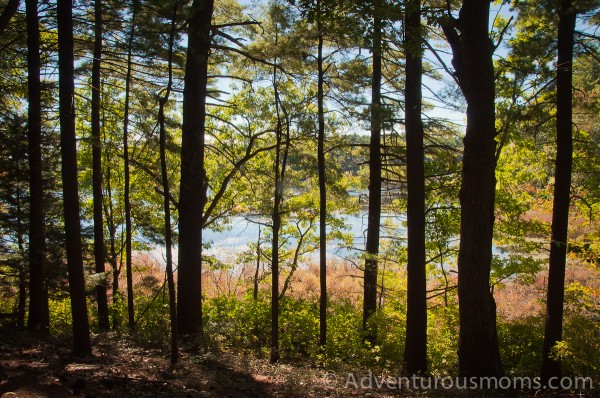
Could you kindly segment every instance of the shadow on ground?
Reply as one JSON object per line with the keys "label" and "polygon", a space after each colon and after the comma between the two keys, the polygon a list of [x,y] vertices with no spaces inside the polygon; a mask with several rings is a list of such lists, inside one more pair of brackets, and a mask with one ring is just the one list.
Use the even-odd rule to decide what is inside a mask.
{"label": "shadow on ground", "polygon": [[[5,332],[0,332],[0,397],[69,397],[73,396],[88,397],[166,397],[273,398],[281,396],[300,397],[291,391],[268,380],[261,380],[249,373],[233,369],[225,363],[217,359],[195,358],[175,367],[170,366],[164,354],[125,347],[115,347],[113,342],[96,344],[93,358],[85,359],[73,358],[64,342],[28,333]],[[282,388],[286,390],[284,396],[277,393]]]}

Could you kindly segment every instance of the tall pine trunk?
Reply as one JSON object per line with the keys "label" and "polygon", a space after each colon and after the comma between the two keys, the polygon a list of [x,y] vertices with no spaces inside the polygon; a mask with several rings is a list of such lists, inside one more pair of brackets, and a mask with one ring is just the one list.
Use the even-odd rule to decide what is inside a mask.
{"label": "tall pine trunk", "polygon": [[130,33],[128,38],[127,49],[127,70],[125,80],[125,95],[124,114],[123,137],[124,177],[124,192],[125,226],[126,231],[125,242],[125,252],[126,264],[125,264],[127,291],[128,326],[131,331],[135,326],[134,296],[133,285],[132,246],[132,223],[131,216],[130,183],[129,139],[129,119],[130,97],[130,90],[132,75],[132,62],[133,42],[135,34],[136,18],[139,4],[138,0],[134,0],[132,4],[132,12]]}
{"label": "tall pine trunk", "polygon": [[29,307],[28,328],[32,330],[48,330],[49,324],[48,290],[45,281],[44,259],[45,253],[45,237],[44,202],[41,147],[42,143],[41,91],[40,72],[41,68],[40,57],[40,36],[39,29],[38,4],[37,0],[27,0],[26,5],[28,60],[28,149],[30,194],[29,213],[30,217],[29,224]]}
{"label": "tall pine trunk", "polygon": [[[318,22],[318,52],[317,56],[318,74],[318,91],[317,95],[318,105],[318,169],[319,199],[319,241],[320,255],[319,259],[320,263],[320,296],[319,319],[320,324],[319,335],[319,347],[324,348],[327,341],[327,252],[326,248],[327,236],[327,202],[326,179],[325,148],[325,131],[324,108],[324,88],[323,45],[323,28],[320,19]],[[320,12],[319,7],[317,12]]]}
{"label": "tall pine trunk", "polygon": [[170,200],[170,186],[168,176],[168,171],[166,157],[166,148],[167,134],[165,124],[165,119],[164,108],[168,102],[172,86],[172,76],[173,48],[176,24],[176,18],[178,7],[178,0],[175,0],[174,5],[169,40],[168,65],[168,82],[165,94],[159,101],[159,110],[158,119],[160,127],[160,153],[161,175],[163,194],[164,224],[165,232],[166,268],[169,302],[169,308],[171,332],[171,364],[177,363],[179,355],[178,350],[177,315],[174,279],[173,270],[172,247],[173,243],[172,234]]}
{"label": "tall pine trunk", "polygon": [[73,354],[77,356],[91,356],[91,345],[85,288],[80,219],[80,207],[78,193],[77,164],[77,148],[75,126],[74,91],[74,51],[72,5],[72,0],[57,0],[58,28],[59,84],[59,107],[61,140],[61,151],[62,161],[61,166],[66,244],[69,288],[72,314],[73,348]]}
{"label": "tall pine trunk", "polygon": [[453,52],[453,66],[467,104],[467,123],[465,136],[460,196],[461,212],[460,242],[458,260],[458,287],[460,324],[459,341],[459,371],[462,376],[498,376],[503,373],[498,346],[496,327],[496,305],[489,284],[492,256],[492,244],[494,220],[495,186],[495,147],[495,82],[493,60],[494,46],[489,36],[489,20],[490,2],[477,0],[464,0],[458,21],[449,16],[452,26],[447,24],[443,27]]}
{"label": "tall pine trunk", "polygon": [[377,287],[381,205],[381,189],[382,185],[381,170],[382,165],[381,156],[381,132],[382,128],[381,95],[382,67],[382,24],[381,17],[377,14],[381,11],[376,7],[374,11],[373,43],[372,54],[372,73],[371,126],[369,165],[369,198],[365,264],[364,275],[363,318],[363,328],[366,332],[366,340],[373,342],[376,335],[376,330],[367,330],[367,323],[369,319],[377,310]]}
{"label": "tall pine trunk", "polygon": [[561,378],[561,360],[552,356],[552,349],[562,338],[562,331],[566,258],[568,234],[568,219],[569,215],[573,144],[572,137],[572,69],[574,37],[576,14],[573,8],[572,0],[560,0],[558,36],[556,132],[557,130],[554,194],[548,284],[545,332],[541,373],[542,382],[547,383],[554,377]]}
{"label": "tall pine trunk", "polygon": [[[100,111],[101,101],[101,76],[102,38],[103,23],[102,16],[102,0],[95,0],[94,4],[95,26],[94,55],[92,67],[92,90],[91,113],[92,155],[93,189],[94,246],[95,269],[96,273],[105,274],[105,257],[103,211],[103,196],[102,187],[103,183],[102,164],[101,131]],[[98,325],[100,330],[108,331],[110,327],[106,286],[103,279],[96,287],[98,314]]]}
{"label": "tall pine trunk", "polygon": [[272,239],[271,276],[272,280],[271,287],[271,343],[270,360],[273,364],[280,359],[279,344],[279,273],[280,269],[279,260],[279,238],[281,226],[281,215],[280,208],[283,196],[283,173],[281,165],[282,137],[282,123],[281,119],[277,77],[277,68],[273,66],[273,81],[277,119],[275,132],[276,136],[275,161],[273,166],[274,174],[274,194],[272,218]]}
{"label": "tall pine trunk", "polygon": [[206,186],[204,164],[206,107],[208,64],[211,34],[210,34],[214,0],[194,0],[191,7],[189,19],[187,56],[183,97],[183,112],[180,191],[179,214],[178,293],[177,303],[178,331],[182,335],[202,334],[202,290],[201,286],[202,254],[202,215],[206,199]]}
{"label": "tall pine trunk", "polygon": [[406,3],[405,24],[406,81],[405,86],[405,119],[407,166],[407,239],[408,251],[407,274],[407,315],[404,361],[404,371],[408,374],[425,374],[427,370],[427,309],[425,233],[425,183],[424,160],[424,132],[421,114],[422,106],[422,48],[421,9],[420,0],[411,0]]}

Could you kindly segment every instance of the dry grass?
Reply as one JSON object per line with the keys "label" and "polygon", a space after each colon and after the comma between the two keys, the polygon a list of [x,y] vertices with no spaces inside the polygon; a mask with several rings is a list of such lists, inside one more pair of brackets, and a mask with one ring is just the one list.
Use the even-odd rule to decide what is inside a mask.
{"label": "dry grass", "polygon": [[[545,299],[547,280],[547,270],[543,270],[535,276],[533,283],[523,282],[519,278],[509,281],[495,291],[498,315],[508,321],[533,315],[542,314],[545,309]],[[212,298],[224,296],[235,296],[240,298],[253,292],[256,267],[253,263],[226,269],[203,269],[203,293],[206,298]],[[340,259],[331,259],[328,263],[327,278],[329,299],[334,300],[344,299],[357,304],[362,301],[362,271],[350,262]],[[133,262],[134,266],[133,280],[137,294],[147,294],[164,284],[165,272],[158,262],[146,253],[136,252]],[[287,294],[292,297],[317,301],[320,293],[319,266],[314,261],[299,267],[293,275]],[[600,292],[600,269],[572,257],[568,261],[566,276],[566,285],[576,282],[587,288]],[[262,264],[259,273],[259,291],[269,291],[271,286],[270,275],[265,267],[269,265]],[[430,300],[430,305],[444,305],[443,295],[441,294]],[[280,290],[281,290],[290,270],[283,270],[280,280]],[[440,281],[430,281],[428,289],[440,288]],[[124,273],[119,281],[123,292],[126,287]],[[395,270],[401,279],[405,279],[404,269]],[[450,286],[456,284],[456,276],[451,274]],[[452,304],[456,292],[452,291],[449,295]],[[392,294],[405,294],[395,290]],[[430,296],[436,295],[434,291]]]}

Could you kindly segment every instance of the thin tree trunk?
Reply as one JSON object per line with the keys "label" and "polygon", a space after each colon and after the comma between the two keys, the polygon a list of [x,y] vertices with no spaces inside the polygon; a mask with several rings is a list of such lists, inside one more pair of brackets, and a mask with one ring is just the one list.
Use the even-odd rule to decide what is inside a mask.
{"label": "thin tree trunk", "polygon": [[[326,346],[327,338],[327,253],[326,249],[327,235],[327,194],[326,190],[325,137],[324,102],[324,78],[323,55],[323,30],[321,21],[318,19],[318,32],[319,30],[317,63],[318,67],[318,90],[317,94],[318,106],[318,165],[319,203],[319,223],[320,273],[320,294],[319,317],[320,328],[319,331],[319,345],[322,349]],[[317,2],[317,12],[320,12],[319,2]]]}
{"label": "thin tree trunk", "polygon": [[[16,324],[17,328],[22,329],[24,325],[26,308],[27,290],[25,266],[21,263],[19,271],[19,290],[16,315]],[[21,188],[17,186],[16,197],[16,202],[17,242],[19,255],[24,258],[25,257],[24,236],[24,228],[23,223],[25,218],[22,209],[21,203],[22,199]]]}
{"label": "thin tree trunk", "polygon": [[381,135],[382,125],[381,116],[382,45],[382,24],[377,7],[374,11],[373,54],[371,113],[371,127],[369,165],[369,197],[366,252],[364,275],[363,322],[363,329],[366,333],[366,340],[372,342],[376,339],[376,329],[367,330],[367,323],[369,319],[377,310],[377,283],[380,225],[381,207]]}
{"label": "thin tree trunk", "polygon": [[275,66],[273,69],[273,82],[275,94],[275,103],[277,116],[276,137],[276,149],[274,167],[274,195],[272,219],[272,257],[271,261],[272,275],[271,298],[271,345],[270,360],[273,364],[280,359],[279,346],[279,237],[281,225],[281,216],[280,209],[283,193],[283,182],[281,176],[281,169],[282,125],[279,104],[279,98],[277,84],[277,70]]}
{"label": "thin tree trunk", "polygon": [[573,8],[572,0],[561,0],[559,15],[557,75],[557,102],[556,125],[557,131],[554,194],[548,284],[545,332],[541,373],[542,382],[547,384],[552,377],[561,378],[561,361],[552,355],[552,350],[556,343],[562,340],[562,333],[566,255],[568,235],[568,219],[569,215],[573,144],[572,137],[572,71],[574,36],[576,14]]}
{"label": "thin tree trunk", "polygon": [[424,160],[424,133],[421,115],[422,105],[422,48],[421,9],[420,0],[412,0],[406,3],[405,30],[406,77],[405,90],[405,119],[407,166],[407,239],[408,251],[407,274],[407,317],[404,359],[404,372],[408,374],[427,374],[427,322],[425,224],[425,183]]}
{"label": "thin tree trunk", "polygon": [[27,274],[26,269],[24,263],[21,269],[19,269],[19,286],[17,308],[17,315],[16,324],[18,329],[23,329],[25,326],[25,319],[27,303]]}
{"label": "thin tree trunk", "polygon": [[0,38],[8,26],[12,18],[16,12],[20,4],[20,0],[9,0],[7,4],[0,15]]}
{"label": "thin tree trunk", "polygon": [[[93,195],[94,241],[95,272],[103,275],[105,271],[105,257],[103,211],[103,196],[102,187],[103,183],[102,166],[101,130],[100,112],[101,98],[101,67],[103,22],[102,17],[102,0],[94,0],[95,26],[94,57],[92,68],[92,90],[91,113],[92,149]],[[110,327],[106,286],[103,278],[101,283],[96,285],[96,290],[98,310],[98,325],[100,330],[108,331]]]}
{"label": "thin tree trunk", "polygon": [[78,193],[76,136],[75,130],[74,89],[74,52],[72,5],[72,0],[58,0],[57,4],[58,26],[59,84],[59,105],[61,140],[63,199],[69,287],[72,313],[73,350],[74,356],[91,356],[91,345],[85,288],[80,219],[80,209]]}
{"label": "thin tree trunk", "polygon": [[253,296],[253,300],[256,301],[258,300],[259,278],[260,267],[261,255],[261,226],[259,225],[257,241],[257,255],[256,268],[254,278]]}
{"label": "thin tree trunk", "polygon": [[301,250],[304,240],[312,228],[313,224],[313,220],[312,219],[309,226],[304,232],[297,224],[297,228],[299,235],[296,244],[292,261],[290,265],[290,271],[285,280],[283,286],[279,295],[280,302],[284,297],[291,284],[292,279],[298,267],[299,263],[298,263]]}
{"label": "thin tree trunk", "polygon": [[126,261],[125,268],[126,272],[127,294],[128,322],[129,329],[133,330],[135,326],[134,295],[133,286],[132,253],[132,225],[131,214],[130,191],[130,171],[128,130],[129,130],[130,89],[132,73],[132,49],[135,32],[136,22],[136,17],[139,5],[138,0],[134,0],[132,6],[131,27],[127,45],[128,49],[127,60],[127,69],[125,83],[125,96],[124,115],[123,138],[124,174],[124,194],[125,224],[126,232],[125,241]]}
{"label": "thin tree trunk", "polygon": [[40,74],[41,67],[40,58],[40,41],[38,7],[37,0],[26,0],[28,59],[28,149],[30,194],[29,213],[29,290],[30,294],[29,307],[28,328],[32,330],[42,330],[47,331],[49,327],[49,316],[48,293],[45,281],[44,259],[45,245],[45,231],[42,164],[41,146],[42,142],[41,89]]}
{"label": "thin tree trunk", "polygon": [[172,248],[173,243],[172,238],[171,216],[170,205],[170,188],[166,158],[166,146],[167,134],[165,126],[165,121],[164,108],[168,101],[170,95],[172,84],[172,73],[173,47],[176,24],[176,18],[178,7],[178,1],[174,1],[174,6],[169,40],[168,73],[169,77],[166,91],[164,97],[161,98],[159,104],[159,113],[158,117],[160,126],[160,153],[161,175],[163,190],[163,200],[165,231],[166,269],[169,299],[170,320],[171,332],[171,364],[177,364],[179,355],[178,348],[176,294],[175,289],[173,271]]}
{"label": "thin tree trunk", "polygon": [[[109,241],[110,253],[109,260],[112,272],[112,285],[111,290],[113,307],[119,299],[119,281],[120,269],[118,265],[118,256],[116,248],[116,227],[114,219],[112,190],[112,180],[111,167],[106,167],[106,183],[107,203],[105,203],[105,213],[109,234]],[[116,331],[120,325],[120,320],[118,315],[118,311],[114,311],[112,317],[112,326]],[[105,154],[106,164],[110,164],[110,152],[106,146],[106,135],[105,138]]]}
{"label": "thin tree trunk", "polygon": [[495,83],[493,61],[494,46],[489,36],[489,19],[490,3],[478,0],[464,0],[458,21],[449,18],[456,26],[443,26],[453,52],[453,64],[463,93],[467,102],[467,122],[464,146],[462,177],[460,194],[461,214],[460,243],[458,261],[459,280],[458,286],[460,326],[459,339],[459,370],[461,377],[482,376],[499,377],[503,372],[499,352],[496,327],[496,305],[489,284],[492,256],[492,243],[494,222],[495,180]]}
{"label": "thin tree trunk", "polygon": [[202,288],[201,284],[202,264],[202,216],[206,198],[206,189],[207,185],[204,166],[206,103],[208,72],[208,63],[210,48],[210,32],[214,0],[194,0],[191,7],[189,20],[187,57],[183,98],[183,106],[179,222],[178,283],[177,300],[178,330],[181,335],[202,335]]}

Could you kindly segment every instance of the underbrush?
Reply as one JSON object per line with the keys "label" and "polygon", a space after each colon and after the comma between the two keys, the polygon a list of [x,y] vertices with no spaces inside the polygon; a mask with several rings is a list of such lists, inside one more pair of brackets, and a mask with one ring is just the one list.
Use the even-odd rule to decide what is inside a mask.
{"label": "underbrush", "polygon": [[[319,346],[319,315],[318,298],[306,294],[285,296],[280,303],[280,351],[283,361],[301,361],[330,369],[354,367],[366,368],[380,373],[401,372],[404,352],[406,303],[402,290],[398,289],[393,295],[387,296],[382,307],[371,319],[368,326],[369,332],[375,331],[376,339],[372,344],[366,343],[362,325],[362,306],[355,299],[338,294],[329,300],[327,315],[327,345],[321,350]],[[502,293],[497,293],[498,305],[498,336],[502,359],[507,376],[534,377],[539,375],[544,331],[544,278],[542,274],[535,282],[510,281]],[[566,281],[563,341],[555,347],[554,354],[562,359],[564,375],[590,377],[600,383],[600,318],[598,269],[573,269]],[[261,287],[256,300],[250,292],[245,295],[219,295],[204,298],[203,306],[205,341],[212,350],[250,353],[259,358],[268,358],[271,336],[270,291]],[[161,349],[167,354],[170,333],[168,313],[168,298],[159,280],[136,285],[134,332],[130,333],[127,323],[127,304],[121,296],[110,303],[111,319],[117,335],[127,335],[140,347]],[[454,295],[447,300],[431,307],[428,312],[428,357],[431,375],[441,377],[458,374],[458,331],[459,327],[458,306]],[[69,337],[71,330],[71,316],[68,298],[51,298],[51,335]],[[98,334],[97,325],[96,303],[89,301],[92,331]]]}

